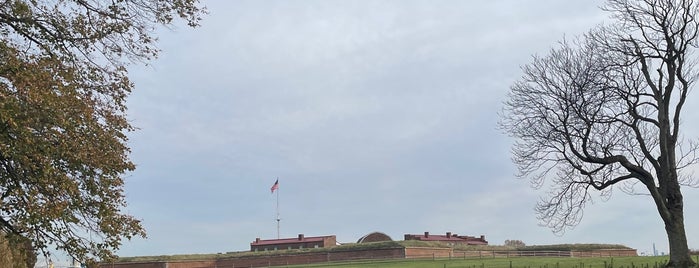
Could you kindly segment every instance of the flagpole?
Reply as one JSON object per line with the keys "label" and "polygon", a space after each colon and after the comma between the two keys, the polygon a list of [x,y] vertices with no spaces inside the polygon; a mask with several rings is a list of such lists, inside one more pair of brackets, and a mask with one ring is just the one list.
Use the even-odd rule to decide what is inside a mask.
{"label": "flagpole", "polygon": [[[276,213],[277,219],[276,217],[277,225],[277,239],[280,239],[280,222],[279,203],[279,189],[277,189],[276,194]],[[278,182],[278,177],[277,180]]]}

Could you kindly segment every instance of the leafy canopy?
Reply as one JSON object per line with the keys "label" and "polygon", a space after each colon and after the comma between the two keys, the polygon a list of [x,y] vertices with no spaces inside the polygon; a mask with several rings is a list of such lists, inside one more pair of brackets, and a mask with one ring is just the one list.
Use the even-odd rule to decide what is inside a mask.
{"label": "leafy canopy", "polygon": [[0,0],[0,110],[0,233],[28,238],[34,247],[45,253],[52,246],[79,259],[111,259],[125,237],[146,236],[140,221],[122,212],[125,202],[122,175],[135,167],[128,157],[127,133],[134,129],[127,120],[125,101],[133,87],[125,67],[134,62],[146,63],[159,55],[154,34],[155,27],[172,23],[175,18],[181,18],[194,28],[205,11],[196,0],[116,0],[110,1],[88,0],[45,1],[29,0]]}

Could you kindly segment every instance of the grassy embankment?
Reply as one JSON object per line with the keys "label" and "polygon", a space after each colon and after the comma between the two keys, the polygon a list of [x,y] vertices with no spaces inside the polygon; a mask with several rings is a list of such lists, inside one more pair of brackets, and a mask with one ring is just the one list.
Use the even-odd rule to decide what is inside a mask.
{"label": "grassy embankment", "polygon": [[656,257],[632,257],[578,258],[525,257],[484,259],[468,259],[464,260],[454,259],[440,259],[396,260],[353,262],[309,264],[305,265],[288,266],[289,268],[310,267],[347,268],[459,268],[569,268],[658,268],[663,267],[663,264],[667,262],[668,256],[660,256]]}
{"label": "grassy embankment", "polygon": [[327,252],[362,249],[375,249],[390,248],[403,247],[402,242],[404,241],[393,241],[391,242],[384,242],[360,244],[349,244],[328,248],[315,248],[299,249],[270,251],[260,251],[256,252],[248,251],[232,252],[209,254],[179,254],[175,255],[145,256],[122,257],[117,260],[120,262],[135,262],[158,261],[171,261],[194,260],[206,260],[224,258],[230,258],[252,256],[260,256],[299,254],[314,252]]}
{"label": "grassy embankment", "polygon": [[[449,247],[442,243],[417,241],[414,240],[410,241],[400,241],[382,242],[359,244],[347,244],[330,248],[318,248],[271,251],[252,252],[248,251],[220,253],[216,254],[190,254],[151,256],[123,257],[117,261],[121,262],[169,261],[196,260],[206,260],[224,258],[231,258],[249,256],[257,256],[301,254],[311,252],[329,252],[391,248],[412,247]],[[513,251],[517,250],[524,251],[584,251],[600,249],[629,249],[622,245],[596,244],[562,244],[560,245],[539,245],[517,248],[505,246],[460,246],[452,247],[456,250],[469,251]]]}
{"label": "grassy embankment", "polygon": [[[650,257],[606,257],[594,258],[540,257],[483,258],[419,259],[368,260],[298,265],[290,265],[289,268],[309,267],[350,268],[483,268],[633,268],[660,268],[667,262],[668,256]],[[259,256],[285,254],[301,254],[309,252],[326,252],[376,249],[402,247],[447,247],[443,244],[415,241],[397,241],[361,244],[348,244],[331,248],[326,248],[295,250],[287,250],[260,252],[232,252],[216,254],[201,254],[133,257],[122,258],[118,261],[158,261],[201,260],[250,256]],[[457,246],[454,250],[473,251],[512,251],[516,250],[523,251],[588,251],[600,249],[627,249],[628,247],[621,245],[595,244],[563,244],[559,245],[539,245],[517,248],[502,246]],[[696,256],[697,260],[699,263],[699,256]]]}
{"label": "grassy embankment", "polygon": [[[447,259],[421,259],[379,260],[357,261],[290,266],[290,268],[307,267],[364,268],[482,268],[612,268],[658,268],[668,261],[668,256],[648,257],[640,256],[638,257],[606,257],[584,258],[554,257],[522,257],[500,258],[473,258],[461,259],[457,258]],[[558,245],[539,245],[516,248],[501,246],[468,246],[456,247],[455,250],[460,250],[506,251],[510,250],[529,251],[589,251],[603,249],[629,249],[622,245],[596,244],[560,244]],[[439,243],[428,243],[417,241],[400,241],[401,246],[414,247],[445,247]]]}

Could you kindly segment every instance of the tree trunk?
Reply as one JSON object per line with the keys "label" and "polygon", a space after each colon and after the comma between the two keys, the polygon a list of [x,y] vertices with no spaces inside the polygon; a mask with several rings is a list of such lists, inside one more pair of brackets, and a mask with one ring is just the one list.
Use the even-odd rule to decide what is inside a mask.
{"label": "tree trunk", "polygon": [[696,263],[691,258],[688,246],[684,224],[683,209],[682,196],[678,189],[674,195],[667,199],[670,218],[665,221],[665,227],[668,238],[670,259],[666,267],[681,268],[695,267]]}

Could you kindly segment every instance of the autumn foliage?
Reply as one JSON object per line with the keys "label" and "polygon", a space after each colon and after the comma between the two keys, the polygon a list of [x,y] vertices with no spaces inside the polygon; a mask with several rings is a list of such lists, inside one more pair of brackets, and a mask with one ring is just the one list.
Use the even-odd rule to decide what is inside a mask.
{"label": "autumn foliage", "polygon": [[134,130],[126,117],[126,99],[133,87],[125,67],[135,62],[146,62],[159,55],[152,32],[158,24],[170,24],[177,17],[185,19],[190,26],[196,26],[203,11],[194,0],[139,1],[135,0],[111,1],[32,1],[8,0],[0,2],[0,121],[0,233],[3,238],[22,237],[34,248],[45,253],[53,248],[64,251],[79,260],[104,259],[112,258],[124,239],[146,235],[139,220],[122,212],[126,205],[123,175],[136,167],[130,160],[127,133]]}

